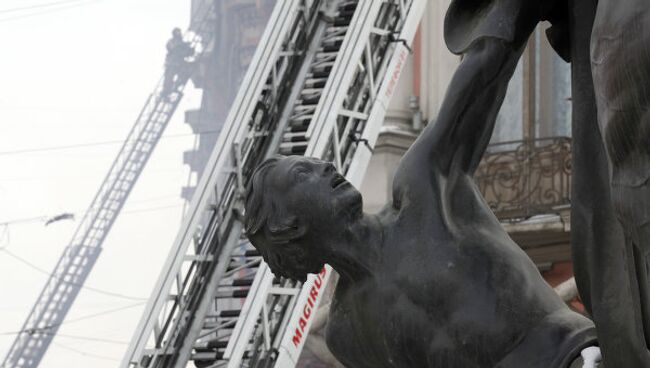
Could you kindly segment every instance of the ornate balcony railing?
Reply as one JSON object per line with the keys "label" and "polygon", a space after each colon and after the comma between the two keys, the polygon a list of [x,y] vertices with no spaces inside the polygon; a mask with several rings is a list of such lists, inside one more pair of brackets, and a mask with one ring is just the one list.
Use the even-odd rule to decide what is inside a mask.
{"label": "ornate balcony railing", "polygon": [[524,141],[515,141],[492,144],[483,158],[475,175],[476,182],[484,197],[499,219],[504,220],[512,220],[521,219],[540,214],[556,213],[569,207],[570,203],[571,173],[571,139],[566,137],[555,137]]}

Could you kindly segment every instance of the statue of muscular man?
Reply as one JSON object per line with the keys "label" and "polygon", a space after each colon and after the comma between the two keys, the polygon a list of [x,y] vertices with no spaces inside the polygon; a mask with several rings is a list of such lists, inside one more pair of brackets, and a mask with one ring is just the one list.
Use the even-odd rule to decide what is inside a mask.
{"label": "statue of muscular man", "polygon": [[530,34],[544,15],[542,1],[483,1],[483,7],[471,5],[473,17],[498,12],[494,4],[519,7],[510,23],[499,23],[503,32],[484,33],[481,29],[492,29],[488,22],[467,22],[479,28],[465,27],[464,33],[449,26],[459,14],[453,3],[447,19],[446,35],[452,51],[464,53],[464,58],[453,78],[436,122],[428,125],[402,159],[395,174],[392,199],[379,214],[363,214],[361,195],[328,162],[296,156],[271,158],[259,166],[251,179],[246,204],[246,229],[249,239],[277,275],[304,280],[307,274],[318,272],[325,263],[330,264],[340,275],[330,312],[327,334],[328,347],[345,366],[362,368],[399,367],[441,367],[560,368],[582,366],[576,361],[583,349],[596,343],[595,328],[590,320],[570,310],[544,281],[533,263],[505,232],[476,187],[472,176],[487,146],[510,79]]}

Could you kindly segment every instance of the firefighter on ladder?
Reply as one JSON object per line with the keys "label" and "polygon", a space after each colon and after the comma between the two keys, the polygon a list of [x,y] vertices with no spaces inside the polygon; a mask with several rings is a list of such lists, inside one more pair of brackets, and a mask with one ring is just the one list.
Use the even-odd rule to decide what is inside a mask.
{"label": "firefighter on ladder", "polygon": [[194,50],[190,43],[183,40],[182,33],[179,28],[174,28],[172,32],[172,38],[167,42],[166,46],[167,52],[165,60],[165,71],[164,75],[163,88],[160,95],[167,98],[181,86],[186,82],[190,75],[190,62],[187,61],[188,58],[194,55]]}

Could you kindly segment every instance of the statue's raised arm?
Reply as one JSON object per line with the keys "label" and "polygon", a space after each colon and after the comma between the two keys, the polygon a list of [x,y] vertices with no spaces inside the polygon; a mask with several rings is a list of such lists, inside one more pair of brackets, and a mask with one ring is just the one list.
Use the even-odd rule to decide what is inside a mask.
{"label": "statue's raised arm", "polygon": [[560,32],[566,27],[566,21],[555,1],[542,1],[522,2],[518,0],[480,1],[454,0],[451,5],[445,20],[445,39],[451,51],[463,55],[463,59],[452,79],[435,122],[427,127],[403,159],[397,175],[398,185],[420,180],[423,169],[436,165],[438,174],[473,174],[490,140],[497,115],[504,99],[508,84],[530,35],[540,20],[551,20],[553,25],[548,33],[550,42],[563,57],[567,57],[567,35]]}
{"label": "statue's raised arm", "polygon": [[490,140],[498,111],[504,99],[509,79],[513,73],[522,50],[522,46],[509,44],[502,40],[490,38],[486,38],[476,42],[474,46],[468,50],[453,77],[436,120],[427,126],[402,159],[396,175],[400,185],[408,181],[422,182],[422,174],[428,169],[438,175],[473,174]]}

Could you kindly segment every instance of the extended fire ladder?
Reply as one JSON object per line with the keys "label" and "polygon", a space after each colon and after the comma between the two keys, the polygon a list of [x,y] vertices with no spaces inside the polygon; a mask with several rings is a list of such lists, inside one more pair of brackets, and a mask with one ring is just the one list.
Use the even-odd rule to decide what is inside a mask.
{"label": "extended fire ladder", "polygon": [[[95,263],[101,251],[102,244],[115,221],[181,99],[187,80],[176,84],[174,90],[163,96],[163,79],[161,77],[152,94],[150,94],[111,167],[73,236],[57,263],[6,356],[1,366],[5,368],[22,367],[36,367],[45,354]],[[213,10],[211,5],[203,10],[204,21],[198,23],[193,32],[187,32],[188,41],[195,50],[200,50],[201,45],[206,45],[209,39],[202,39],[201,35],[209,35],[209,16]],[[193,67],[188,64],[186,68]]]}
{"label": "extended fire ladder", "polygon": [[295,367],[310,328],[312,311],[317,309],[320,298],[333,271],[327,266],[317,275],[311,275],[304,284],[274,276],[242,234],[243,201],[244,189],[255,167],[266,158],[277,153],[311,156],[333,161],[352,184],[360,185],[389,102],[409,53],[408,44],[413,37],[427,0],[358,1],[278,0],[195,194],[181,228],[122,362],[122,367],[186,367],[191,360],[196,367]]}

